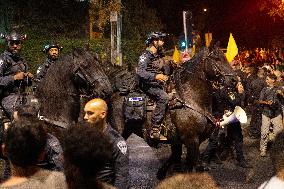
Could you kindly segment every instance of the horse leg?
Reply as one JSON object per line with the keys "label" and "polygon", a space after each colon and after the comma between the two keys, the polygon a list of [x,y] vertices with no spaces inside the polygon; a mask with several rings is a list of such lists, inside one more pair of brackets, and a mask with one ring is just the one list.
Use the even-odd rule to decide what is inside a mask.
{"label": "horse leg", "polygon": [[[157,174],[157,178],[160,180],[165,178],[167,174],[169,168],[173,165],[178,166],[176,165],[180,165],[181,161],[182,149],[182,144],[180,143],[176,143],[171,145],[171,155],[169,159],[160,167]],[[178,171],[182,171],[180,170],[175,170]]]}
{"label": "horse leg", "polygon": [[187,152],[186,160],[187,166],[187,170],[191,172],[192,170],[193,172],[193,168],[195,168],[199,159],[199,141],[197,137],[195,138],[188,143],[186,144]]}

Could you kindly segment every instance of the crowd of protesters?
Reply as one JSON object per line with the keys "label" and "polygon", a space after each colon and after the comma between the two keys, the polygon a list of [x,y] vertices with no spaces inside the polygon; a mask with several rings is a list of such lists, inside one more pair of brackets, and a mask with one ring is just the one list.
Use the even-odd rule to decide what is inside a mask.
{"label": "crowd of protesters", "polygon": [[[61,132],[52,132],[52,127],[44,121],[37,119],[38,108],[27,105],[15,107],[14,101],[9,98],[2,106],[10,111],[9,118],[13,121],[3,136],[1,155],[5,161],[0,188],[12,189],[37,188],[60,189],[58,188],[81,189],[95,188],[102,189],[117,188],[121,189],[136,188],[129,184],[129,155],[127,143],[118,132],[113,129],[107,122],[108,105],[103,99],[93,99],[86,103],[84,110],[85,114],[84,121],[78,123]],[[233,85],[221,86],[217,83],[214,84],[216,103],[214,114],[220,116],[232,112],[235,106],[242,106],[251,117],[249,132],[250,137],[259,141],[259,157],[266,157],[269,151],[267,145],[269,141],[275,141],[270,153],[272,157],[275,172],[275,176],[262,184],[259,188],[275,188],[283,186],[284,180],[283,171],[284,158],[283,149],[284,135],[283,131],[284,97],[284,53],[279,49],[269,50],[258,48],[251,51],[241,51],[230,64],[238,76],[238,80]],[[0,67],[2,71],[2,85],[6,84],[11,89],[8,96],[12,97],[15,92],[14,88],[22,86],[18,81],[26,77],[33,78],[32,74],[27,71],[24,61],[19,54],[24,36],[13,33],[7,36],[8,48],[0,58]],[[221,144],[220,142],[222,129],[215,132],[209,140],[209,145],[203,158],[209,165],[212,154],[217,152],[220,144],[224,146],[223,150],[235,148],[237,165],[244,168],[251,168],[243,153],[243,137],[240,123],[226,124],[227,134]],[[165,180],[158,184],[157,189],[168,188],[218,188],[213,178],[207,173],[202,174],[195,173],[191,174],[179,174]],[[56,62],[60,46],[56,44],[45,48],[46,53],[50,51],[49,58],[52,58],[51,50],[55,50],[56,58],[46,62],[38,71],[38,76],[41,72],[41,78],[37,78],[38,82],[42,78],[49,67]],[[20,67],[7,70],[7,66],[12,61]],[[161,139],[160,132],[156,131],[156,138]],[[163,81],[168,79],[160,74]],[[145,61],[142,56],[141,62]],[[6,71],[10,75],[5,75]]]}

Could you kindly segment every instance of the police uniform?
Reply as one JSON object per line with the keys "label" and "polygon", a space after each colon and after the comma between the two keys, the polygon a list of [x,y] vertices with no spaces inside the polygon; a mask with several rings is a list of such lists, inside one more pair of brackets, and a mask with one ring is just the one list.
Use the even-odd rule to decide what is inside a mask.
{"label": "police uniform", "polygon": [[41,161],[38,165],[43,168],[46,169],[56,171],[63,171],[63,151],[59,141],[56,137],[49,133],[48,132],[47,138],[47,142],[45,150],[45,158],[42,163]]}
{"label": "police uniform", "polygon": [[141,89],[148,95],[156,102],[156,107],[152,114],[152,118],[151,121],[152,125],[160,125],[164,117],[169,99],[168,94],[164,91],[163,87],[163,83],[159,81],[155,78],[157,74],[161,74],[168,75],[170,74],[171,70],[170,66],[165,61],[158,53],[154,54],[149,50],[148,49],[139,57],[139,61],[137,70],[137,74],[139,78],[140,81],[139,81]]}
{"label": "police uniform", "polygon": [[128,177],[129,179],[129,170],[128,166],[129,160],[129,154],[126,142],[120,134],[116,131],[109,125],[108,124],[106,131],[105,130],[106,135],[110,138],[110,141],[112,145],[112,160],[105,165],[102,170],[98,173],[98,177],[101,181],[114,185],[116,188],[121,189],[125,189],[129,188]]}
{"label": "police uniform", "polygon": [[40,65],[37,70],[37,74],[36,78],[38,82],[39,81],[44,78],[47,72],[51,65],[52,66],[56,61],[57,60],[53,60],[50,58],[46,58],[45,62],[41,65]]}
{"label": "police uniform", "polygon": [[27,72],[28,68],[28,67],[24,59],[9,52],[9,51],[5,50],[0,56],[0,83],[2,95],[2,106],[10,118],[12,117],[13,112],[20,104],[22,96],[19,94],[24,91],[25,86],[30,86],[31,84],[31,80],[14,80],[14,75],[15,75],[19,72]]}
{"label": "police uniform", "polygon": [[[224,136],[222,141],[219,137],[220,132],[216,129],[210,137],[208,146],[204,153],[205,160],[210,160],[216,151],[220,144],[224,150],[230,149],[233,144],[236,152],[236,158],[240,166],[245,167],[249,167],[245,160],[243,153],[243,139],[242,130],[240,122],[236,122],[234,123],[230,123],[225,126],[227,130],[227,136]],[[223,88],[216,90],[214,94],[214,104],[213,109],[214,115],[218,118],[222,118],[225,110],[234,111],[235,106],[242,106],[244,101],[244,94],[240,94],[234,89],[223,87]]]}

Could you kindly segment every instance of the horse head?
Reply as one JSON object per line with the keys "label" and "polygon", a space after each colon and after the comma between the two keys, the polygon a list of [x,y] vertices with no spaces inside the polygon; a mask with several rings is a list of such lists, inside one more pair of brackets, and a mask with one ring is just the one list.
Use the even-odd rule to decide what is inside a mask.
{"label": "horse head", "polygon": [[95,55],[94,57],[91,52],[82,50],[81,49],[77,49],[73,51],[74,67],[73,71],[76,84],[79,88],[80,93],[90,97],[93,98],[97,97],[105,99],[109,97],[112,93],[112,87],[108,78],[104,71],[101,67],[102,66],[99,62]]}
{"label": "horse head", "polygon": [[213,82],[217,82],[223,85],[234,84],[236,80],[237,82],[237,77],[227,60],[224,53],[217,47],[215,45],[214,48],[210,49],[206,48],[203,52],[203,56],[202,60],[204,61],[205,65],[205,71],[206,77],[209,81]]}
{"label": "horse head", "polygon": [[87,51],[80,49],[75,49],[73,52],[60,57],[56,63],[50,66],[46,75],[37,85],[36,95],[40,102],[40,115],[52,120],[68,123],[77,122],[80,112],[80,108],[82,101],[80,101],[80,96],[87,100],[90,98],[108,98],[112,93],[112,88],[107,76],[102,69],[97,58]]}

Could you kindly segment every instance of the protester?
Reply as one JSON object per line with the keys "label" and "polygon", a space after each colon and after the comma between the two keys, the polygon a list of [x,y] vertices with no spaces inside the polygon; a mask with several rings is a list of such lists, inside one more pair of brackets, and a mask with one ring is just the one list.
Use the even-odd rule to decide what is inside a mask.
{"label": "protester", "polygon": [[114,187],[105,183],[101,182],[97,177],[99,172],[107,162],[111,159],[111,155],[112,147],[108,137],[96,128],[87,126],[82,123],[72,127],[67,130],[63,138],[62,143],[64,154],[64,170],[66,177],[69,189],[113,189]]}
{"label": "protester", "polygon": [[[264,157],[265,155],[266,157],[267,148],[267,144],[269,140],[269,136],[270,132],[271,134],[276,135],[283,130],[282,119],[282,114],[281,116],[282,111],[281,104],[277,95],[277,87],[275,87],[276,77],[276,76],[272,74],[268,74],[266,78],[267,87],[263,88],[260,94],[260,97],[258,103],[263,105],[262,118],[261,134],[260,147],[260,156]],[[272,123],[272,127],[273,131],[272,133],[270,131],[270,127]]]}
{"label": "protester", "polygon": [[178,174],[168,178],[164,180],[155,187],[155,189],[218,189],[218,188],[213,178],[206,173],[191,173],[187,174]]}
{"label": "protester", "polygon": [[4,141],[4,153],[10,161],[12,166],[12,176],[6,181],[0,185],[0,188],[7,189],[11,188],[16,189],[28,188],[55,189],[62,189],[67,188],[65,177],[62,173],[54,171],[45,170],[38,167],[37,164],[43,158],[44,154],[44,150],[46,145],[47,139],[47,134],[42,127],[41,122],[34,122],[25,121],[23,122],[17,122],[11,127],[7,130],[7,134]]}
{"label": "protester", "polygon": [[258,189],[279,189],[284,188],[284,133],[282,130],[276,137],[271,149],[270,154],[270,155],[275,173],[275,175],[268,180],[263,183]]}

